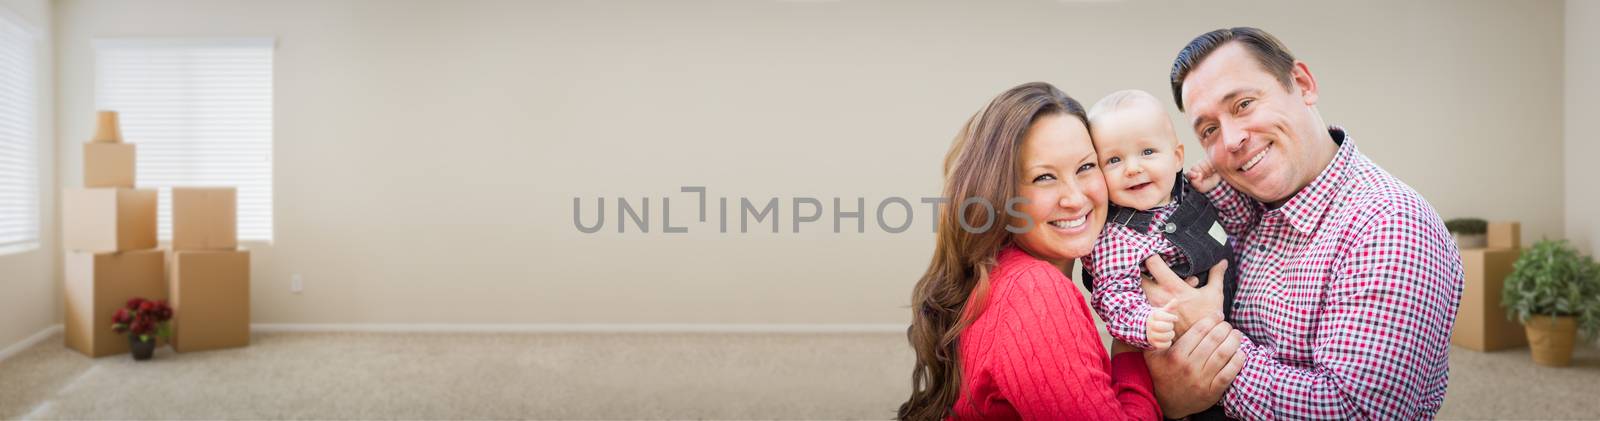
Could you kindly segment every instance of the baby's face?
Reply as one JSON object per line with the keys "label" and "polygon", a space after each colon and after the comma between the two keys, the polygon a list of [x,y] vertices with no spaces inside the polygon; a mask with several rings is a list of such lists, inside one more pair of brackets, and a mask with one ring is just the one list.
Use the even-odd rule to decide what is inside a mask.
{"label": "baby's face", "polygon": [[1163,111],[1141,107],[1113,111],[1103,116],[1097,116],[1091,125],[1092,139],[1098,154],[1112,203],[1140,210],[1146,210],[1167,204],[1171,201],[1171,193],[1175,177],[1183,163],[1183,151]]}

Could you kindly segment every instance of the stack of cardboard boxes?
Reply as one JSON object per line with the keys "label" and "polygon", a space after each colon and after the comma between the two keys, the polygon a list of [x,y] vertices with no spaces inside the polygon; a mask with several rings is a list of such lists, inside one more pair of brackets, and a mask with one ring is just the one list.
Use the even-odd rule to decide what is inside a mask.
{"label": "stack of cardboard boxes", "polygon": [[218,188],[174,187],[172,191],[173,236],[171,245],[172,253],[169,288],[174,312],[172,344],[176,352],[189,352],[245,346],[249,344],[249,300],[250,256],[248,251],[239,249],[236,238],[236,191],[233,187]]}
{"label": "stack of cardboard boxes", "polygon": [[1520,224],[1513,222],[1494,222],[1489,224],[1486,248],[1460,250],[1465,279],[1459,308],[1451,339],[1452,344],[1470,349],[1485,352],[1527,346],[1526,332],[1521,324],[1509,318],[1501,303],[1506,278],[1522,252],[1520,241]]}
{"label": "stack of cardboard boxes", "polygon": [[85,188],[64,190],[62,198],[63,245],[66,250],[64,259],[65,341],[67,346],[93,358],[128,352],[128,339],[111,331],[111,316],[131,298],[167,299],[163,251],[157,249],[157,190],[135,188],[135,145],[122,142],[115,112],[101,112],[99,126],[94,139],[83,145]]}
{"label": "stack of cardboard boxes", "polygon": [[157,190],[134,188],[136,151],[133,144],[122,142],[116,112],[102,111],[96,137],[84,145],[84,189],[65,189],[62,200],[65,279],[65,345],[93,358],[128,352],[128,339],[111,331],[111,316],[131,298],[168,299],[174,311],[172,344],[178,353],[248,345],[249,338],[249,252],[238,248],[236,237],[236,198],[234,188],[172,188],[173,238],[170,250],[157,249]]}

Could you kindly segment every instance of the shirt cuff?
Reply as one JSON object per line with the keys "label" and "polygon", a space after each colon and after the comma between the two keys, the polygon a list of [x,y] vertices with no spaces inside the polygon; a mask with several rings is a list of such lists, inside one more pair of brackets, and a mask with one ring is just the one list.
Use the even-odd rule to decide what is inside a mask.
{"label": "shirt cuff", "polygon": [[1227,182],[1219,182],[1217,186],[1210,191],[1203,194],[1214,204],[1223,203],[1234,198],[1236,195],[1233,188]]}
{"label": "shirt cuff", "polygon": [[1147,336],[1147,323],[1153,311],[1152,306],[1141,304],[1125,312],[1120,319],[1112,322],[1116,325],[1108,329],[1114,338],[1142,350],[1147,350],[1151,348]]}
{"label": "shirt cuff", "polygon": [[1270,368],[1265,362],[1270,361],[1272,357],[1267,350],[1254,344],[1245,336],[1241,341],[1239,352],[1246,353],[1245,362],[1239,373],[1224,394],[1223,399],[1225,412],[1230,418],[1241,419],[1246,419],[1245,414],[1261,414],[1260,408],[1253,407],[1251,396],[1261,397],[1269,395],[1274,380],[1270,372]]}

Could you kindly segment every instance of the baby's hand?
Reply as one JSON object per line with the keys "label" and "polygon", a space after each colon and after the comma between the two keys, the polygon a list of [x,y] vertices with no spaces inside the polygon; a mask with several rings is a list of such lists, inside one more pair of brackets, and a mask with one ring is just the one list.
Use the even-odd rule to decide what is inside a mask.
{"label": "baby's hand", "polygon": [[1212,170],[1211,164],[1207,161],[1203,161],[1195,165],[1185,171],[1185,176],[1193,187],[1198,191],[1202,193],[1208,193],[1216,187],[1220,182],[1220,177],[1216,172]]}
{"label": "baby's hand", "polygon": [[1153,310],[1146,322],[1147,330],[1146,335],[1146,339],[1153,349],[1157,350],[1169,348],[1174,340],[1176,335],[1175,328],[1176,324],[1179,320],[1178,316],[1165,310],[1157,308]]}

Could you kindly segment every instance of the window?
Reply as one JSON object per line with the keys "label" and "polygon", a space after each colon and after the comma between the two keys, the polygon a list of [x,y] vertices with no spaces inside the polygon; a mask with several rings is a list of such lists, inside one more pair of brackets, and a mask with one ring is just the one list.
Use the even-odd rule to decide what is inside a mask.
{"label": "window", "polygon": [[0,8],[0,255],[36,249],[39,241],[40,210],[37,145],[38,109],[37,55],[39,39],[34,30],[6,9]]}
{"label": "window", "polygon": [[137,186],[159,189],[158,236],[165,241],[171,238],[170,188],[189,186],[232,186],[237,188],[238,234],[241,241],[272,241],[273,229],[272,203],[273,39],[104,39],[96,41],[96,102],[98,109],[118,111],[124,140],[137,145]]}

